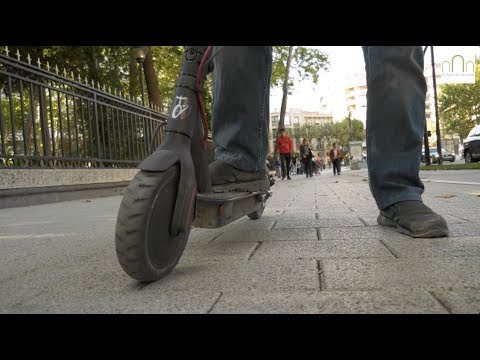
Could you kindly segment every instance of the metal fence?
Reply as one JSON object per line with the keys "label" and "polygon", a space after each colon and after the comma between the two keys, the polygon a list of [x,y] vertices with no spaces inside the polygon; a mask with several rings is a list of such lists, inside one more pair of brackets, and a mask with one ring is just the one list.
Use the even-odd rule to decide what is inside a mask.
{"label": "metal fence", "polygon": [[16,167],[20,168],[43,167],[57,168],[74,167],[136,167],[150,152],[150,148],[156,148],[161,142],[162,131],[154,131],[159,126],[166,123],[167,116],[159,111],[138,104],[109,89],[100,89],[100,84],[86,84],[87,80],[75,79],[73,73],[68,76],[65,69],[62,76],[58,70],[52,72],[47,62],[45,70],[39,60],[33,66],[29,57],[26,63],[20,60],[19,53],[12,55],[6,47],[5,54],[0,54],[0,168]]}

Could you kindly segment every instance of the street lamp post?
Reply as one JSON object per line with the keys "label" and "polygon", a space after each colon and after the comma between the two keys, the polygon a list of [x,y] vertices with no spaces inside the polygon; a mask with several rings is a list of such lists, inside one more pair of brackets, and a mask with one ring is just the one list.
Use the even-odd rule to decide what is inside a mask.
{"label": "street lamp post", "polygon": [[349,142],[348,146],[349,152],[349,156],[351,155],[351,151],[350,144],[352,140],[351,137],[352,132],[351,125],[351,111],[349,111],[348,119],[349,121]]}
{"label": "street lamp post", "polygon": [[145,106],[144,86],[143,67],[144,62],[146,55],[148,52],[148,47],[144,46],[140,46],[138,47],[132,47],[132,51],[133,55],[139,64],[139,68],[141,89],[141,93],[142,105]]}
{"label": "street lamp post", "polygon": [[438,165],[442,165],[443,161],[443,156],[441,146],[442,148],[441,141],[440,124],[439,120],[438,107],[438,103],[436,83],[435,64],[434,57],[434,53],[433,46],[430,46],[431,52],[432,73],[434,94],[435,105],[436,127],[437,143]]}

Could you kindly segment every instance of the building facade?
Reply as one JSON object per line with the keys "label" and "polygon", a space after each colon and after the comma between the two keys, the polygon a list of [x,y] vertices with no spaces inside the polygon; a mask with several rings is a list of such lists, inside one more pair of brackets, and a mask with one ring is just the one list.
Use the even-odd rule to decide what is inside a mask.
{"label": "building facade", "polygon": [[[356,74],[347,79],[347,86],[345,90],[345,97],[347,105],[347,113],[351,112],[351,117],[363,121],[366,128],[366,110],[367,102],[366,98],[367,90],[366,74]],[[424,64],[424,76],[426,81],[427,87],[425,106],[426,126],[432,135],[429,139],[432,146],[436,144],[437,137],[436,134],[436,117],[435,110],[434,87],[433,81],[432,66],[430,62]],[[437,87],[437,98],[440,97],[441,90],[439,86],[445,82],[441,75],[441,63],[435,63],[435,75]],[[445,137],[442,124],[440,122],[440,131],[443,137]],[[449,151],[453,151],[454,149],[449,146]]]}
{"label": "building facade", "polygon": [[[284,125],[285,128],[292,128],[296,126],[301,126],[305,124],[316,125],[321,125],[329,122],[333,122],[333,117],[331,113],[318,112],[308,111],[304,111],[300,109],[287,109],[285,114]],[[274,150],[274,141],[273,137],[276,135],[280,119],[280,112],[276,111],[270,114],[270,145],[269,150],[272,154]],[[300,139],[295,139],[294,144],[294,152],[297,152],[300,144]],[[311,140],[315,143],[314,139]]]}
{"label": "building facade", "polygon": [[347,86],[345,90],[345,96],[347,107],[347,112],[350,113],[352,118],[357,119],[363,122],[365,129],[366,127],[366,109],[367,101],[366,97],[367,91],[367,85],[366,76],[363,72],[363,74],[356,74],[348,78],[347,79]]}

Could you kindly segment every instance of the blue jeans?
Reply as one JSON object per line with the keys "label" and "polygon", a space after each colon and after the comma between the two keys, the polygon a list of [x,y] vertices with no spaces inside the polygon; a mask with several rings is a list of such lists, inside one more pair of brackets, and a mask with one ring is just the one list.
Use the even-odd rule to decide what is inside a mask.
{"label": "blue jeans", "polygon": [[[409,200],[420,200],[425,187],[419,177],[420,158],[425,122],[425,107],[426,85],[423,73],[423,52],[420,46],[363,47],[366,69],[368,91],[367,96],[367,155],[370,189],[379,209],[383,209],[394,203]],[[226,47],[221,49],[214,59],[212,124],[215,147],[215,159],[223,160],[235,167],[245,171],[256,171],[264,168],[268,150],[269,100],[272,54],[271,47]]]}
{"label": "blue jeans", "polygon": [[[255,171],[264,170],[268,152],[269,112],[270,84],[272,68],[272,48],[259,46],[224,46],[214,58],[213,81],[212,128],[212,134],[215,145],[215,160],[222,160],[243,171]],[[214,46],[213,53],[217,50]]]}
{"label": "blue jeans", "polygon": [[366,126],[367,156],[370,189],[379,209],[383,209],[394,203],[410,200],[421,200],[421,196],[424,190],[424,186],[419,177],[419,173],[422,143],[425,126],[425,109],[426,83],[423,72],[424,62],[423,52],[421,46],[401,46],[381,47],[363,47],[366,68],[367,82],[367,122]]}

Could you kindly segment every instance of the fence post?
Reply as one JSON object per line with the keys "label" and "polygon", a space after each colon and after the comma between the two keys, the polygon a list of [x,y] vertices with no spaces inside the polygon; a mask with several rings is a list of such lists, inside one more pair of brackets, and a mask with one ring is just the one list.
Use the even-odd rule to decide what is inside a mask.
{"label": "fence post", "polygon": [[95,120],[97,143],[97,156],[99,161],[99,165],[103,167],[102,155],[101,153],[100,140],[99,123],[97,105],[97,95],[94,91],[94,112]]}

